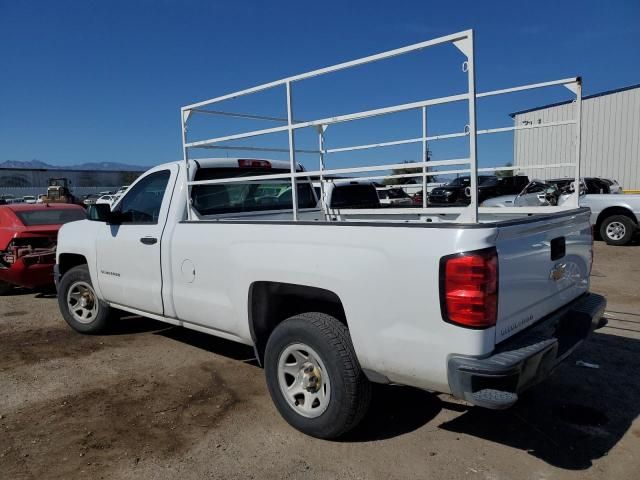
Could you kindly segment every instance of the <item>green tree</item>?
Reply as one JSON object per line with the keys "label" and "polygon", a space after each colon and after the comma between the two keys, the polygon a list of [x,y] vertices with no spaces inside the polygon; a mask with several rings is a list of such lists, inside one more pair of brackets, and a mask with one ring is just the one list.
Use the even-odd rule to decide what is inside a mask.
{"label": "green tree", "polygon": [[[511,177],[515,175],[515,171],[513,170],[495,170],[495,175],[499,177]],[[510,162],[505,165],[505,167],[511,167],[514,165]]]}
{"label": "green tree", "polygon": [[[422,181],[421,177],[408,177],[404,178],[396,178],[386,179],[382,182],[386,185],[397,185],[410,184],[421,183]],[[392,169],[391,174],[394,175],[400,175],[407,174],[422,173],[422,167],[403,167],[401,168]],[[427,149],[427,162],[431,160],[431,152]],[[437,181],[435,176],[431,176],[433,177],[428,177],[428,181]],[[406,161],[402,163],[410,164],[415,162]],[[426,171],[431,171],[428,167]]]}

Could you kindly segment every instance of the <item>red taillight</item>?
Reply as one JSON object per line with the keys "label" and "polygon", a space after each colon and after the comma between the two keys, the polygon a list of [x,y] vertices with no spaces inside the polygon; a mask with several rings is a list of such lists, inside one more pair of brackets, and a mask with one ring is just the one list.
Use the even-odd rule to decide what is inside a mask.
{"label": "red taillight", "polygon": [[498,268],[497,253],[494,247],[486,250],[470,252],[442,258],[440,272],[441,278],[441,305],[444,321],[471,328],[487,328],[495,325],[497,318],[497,302]]}
{"label": "red taillight", "polygon": [[271,168],[271,163],[266,160],[244,159],[239,159],[238,164],[240,168]]}

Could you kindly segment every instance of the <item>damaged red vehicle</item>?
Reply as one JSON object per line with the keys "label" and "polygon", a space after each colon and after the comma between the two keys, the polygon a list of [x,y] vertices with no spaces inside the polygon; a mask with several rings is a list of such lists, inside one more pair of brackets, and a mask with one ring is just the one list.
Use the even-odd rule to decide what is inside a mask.
{"label": "damaged red vehicle", "polygon": [[85,210],[78,205],[66,204],[12,204],[0,206],[0,295],[8,293],[14,286],[34,288],[53,284],[53,269],[58,231],[63,224],[86,218]]}

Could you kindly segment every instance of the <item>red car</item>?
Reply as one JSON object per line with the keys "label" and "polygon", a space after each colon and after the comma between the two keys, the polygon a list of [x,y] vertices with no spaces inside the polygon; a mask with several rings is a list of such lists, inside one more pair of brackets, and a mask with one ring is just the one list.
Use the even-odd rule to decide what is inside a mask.
{"label": "red car", "polygon": [[85,210],[78,205],[66,204],[11,204],[0,206],[0,294],[8,293],[14,286],[34,288],[53,284],[53,269],[58,230],[65,223],[86,218]]}

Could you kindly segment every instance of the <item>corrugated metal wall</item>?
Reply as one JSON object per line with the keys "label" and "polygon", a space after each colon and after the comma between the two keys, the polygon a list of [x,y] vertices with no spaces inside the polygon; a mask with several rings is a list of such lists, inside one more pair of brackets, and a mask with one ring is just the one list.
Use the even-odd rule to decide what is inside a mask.
{"label": "corrugated metal wall", "polygon": [[[599,96],[583,100],[581,166],[582,176],[598,176],[615,179],[626,189],[640,190],[640,87],[632,89]],[[575,149],[574,144],[575,130],[573,125],[515,131],[514,137],[514,165],[519,166],[568,162],[575,162]],[[575,116],[575,105],[571,103],[515,115],[515,125],[533,124],[567,120],[572,120]],[[556,168],[524,172],[532,178],[550,178],[564,176],[573,176],[574,172],[571,168]]]}

